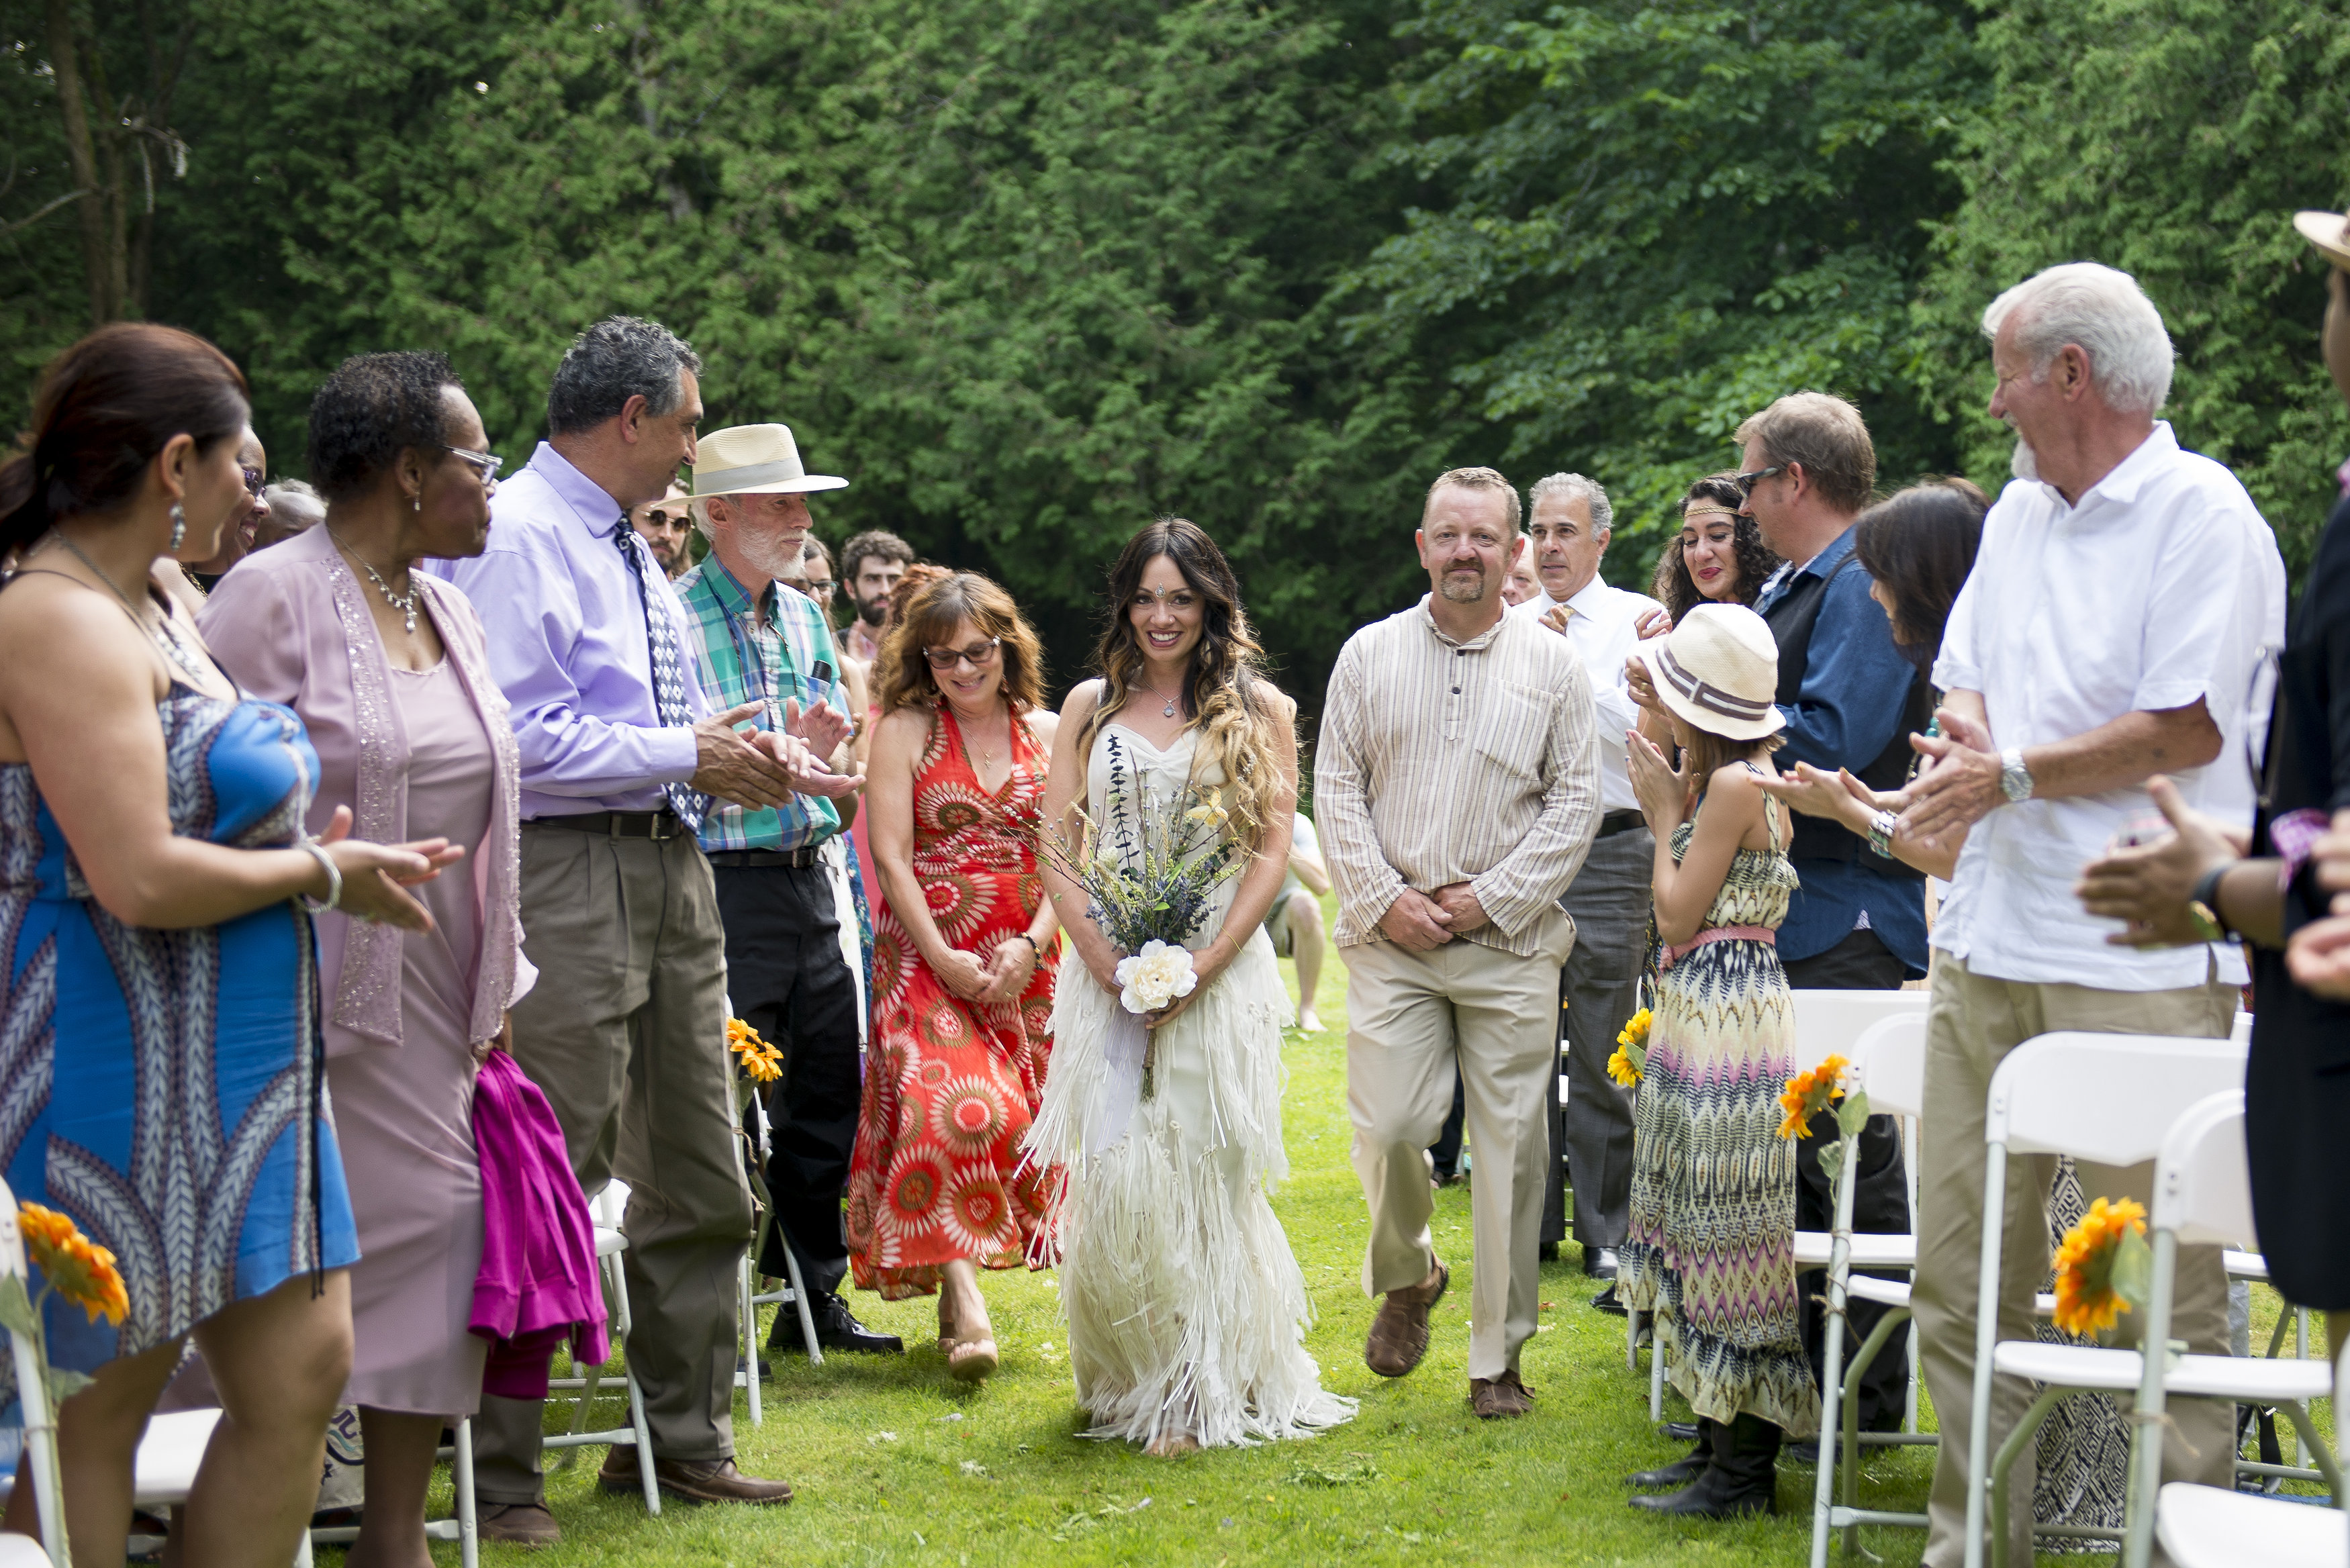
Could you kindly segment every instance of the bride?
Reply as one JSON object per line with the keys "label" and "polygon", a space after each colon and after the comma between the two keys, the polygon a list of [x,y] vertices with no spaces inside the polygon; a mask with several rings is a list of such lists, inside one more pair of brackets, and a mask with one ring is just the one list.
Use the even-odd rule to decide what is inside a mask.
{"label": "bride", "polygon": [[1219,792],[1233,835],[1252,857],[1191,941],[1199,982],[1191,992],[1154,1015],[1150,1094],[1115,1064],[1121,958],[1086,912],[1087,894],[1047,857],[1045,883],[1090,981],[1065,967],[1052,1019],[1056,1054],[1029,1143],[1035,1159],[1060,1164],[1067,1174],[1058,1218],[1061,1290],[1078,1399],[1094,1422],[1087,1436],[1139,1442],[1159,1457],[1311,1433],[1352,1418],[1355,1401],[1325,1393],[1301,1337],[1313,1314],[1301,1272],[1266,1196],[1286,1173],[1280,1123],[1281,1037],[1288,1000],[1262,924],[1284,879],[1296,794],[1295,704],[1260,675],[1234,576],[1218,546],[1191,521],[1169,518],[1145,526],[1127,545],[1109,574],[1115,613],[1096,650],[1102,678],[1080,684],[1066,700],[1054,747],[1045,822],[1074,846],[1077,805],[1103,822],[1116,771],[1124,787],[1171,796],[1190,786]]}

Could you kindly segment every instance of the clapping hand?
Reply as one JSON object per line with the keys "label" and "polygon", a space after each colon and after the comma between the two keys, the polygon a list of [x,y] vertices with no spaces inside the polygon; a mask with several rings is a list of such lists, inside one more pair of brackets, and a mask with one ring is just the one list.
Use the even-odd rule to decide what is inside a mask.
{"label": "clapping hand", "polygon": [[1685,765],[1677,769],[1656,744],[1636,731],[1627,731],[1627,761],[1631,784],[1651,831],[1664,838],[1679,826],[1687,813],[1690,780]]}
{"label": "clapping hand", "polygon": [[833,773],[810,744],[789,731],[770,732],[757,739],[783,769],[794,793],[838,799],[854,794],[865,785],[865,774]]}
{"label": "clapping hand", "polygon": [[1907,798],[1898,794],[1880,795],[1843,768],[1832,774],[1807,763],[1796,762],[1793,770],[1776,777],[1764,776],[1760,782],[1762,788],[1799,813],[1849,823],[1856,805],[1867,815],[1880,809],[1900,809]]}
{"label": "clapping hand", "polygon": [[2203,876],[2236,858],[2241,851],[2220,823],[2187,806],[2173,783],[2160,774],[2148,779],[2147,791],[2173,829],[2148,844],[2115,848],[2085,867],[2074,891],[2088,915],[2125,921],[2125,929],[2106,936],[2108,945],[2144,947],[2192,945],[2202,940],[2187,909],[2194,889]]}
{"label": "clapping hand", "polygon": [[696,723],[692,728],[697,748],[697,767],[689,783],[698,792],[751,809],[780,806],[791,798],[795,787],[786,763],[771,742],[775,737],[740,732],[734,727],[760,713],[764,704],[746,703]]}
{"label": "clapping hand", "polygon": [[1644,613],[1636,622],[1636,636],[1640,640],[1648,640],[1667,635],[1673,629],[1673,623],[1669,611],[1659,607]]}
{"label": "clapping hand", "polygon": [[830,759],[844,742],[851,738],[855,728],[850,719],[828,703],[818,701],[803,710],[795,699],[785,700],[785,732],[803,742],[816,759]]}
{"label": "clapping hand", "polygon": [[433,921],[422,903],[403,889],[436,877],[442,868],[462,859],[465,850],[440,837],[389,846],[348,837],[354,816],[348,806],[338,806],[318,840],[333,858],[342,878],[338,908],[356,919],[381,922],[406,930],[427,932],[433,929]]}
{"label": "clapping hand", "polygon": [[1561,635],[1567,635],[1570,621],[1570,613],[1565,606],[1554,606],[1538,618],[1542,625]]}
{"label": "clapping hand", "polygon": [[1633,703],[1669,722],[1670,716],[1656,695],[1652,678],[1643,659],[1636,655],[1627,659],[1626,666],[1627,691]]}
{"label": "clapping hand", "polygon": [[2286,947],[2286,966],[2294,981],[2313,993],[2340,1002],[2350,1002],[2350,916],[2335,915],[2309,923],[2293,933]]}
{"label": "clapping hand", "polygon": [[1937,711],[1940,735],[1911,735],[1910,745],[1929,761],[1908,791],[1910,803],[1903,812],[1897,830],[1900,836],[1938,849],[1939,836],[1969,828],[2005,798],[2001,784],[2003,764],[1988,730],[1965,716],[1945,709]]}

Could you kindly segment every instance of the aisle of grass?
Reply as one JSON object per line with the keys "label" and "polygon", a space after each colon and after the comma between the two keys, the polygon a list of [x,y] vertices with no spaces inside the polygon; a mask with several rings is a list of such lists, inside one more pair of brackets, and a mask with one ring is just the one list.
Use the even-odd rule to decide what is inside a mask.
{"label": "aisle of grass", "polygon": [[[1465,1368],[1471,1256],[1467,1189],[1438,1194],[1435,1238],[1454,1272],[1427,1360],[1411,1377],[1391,1383],[1368,1374],[1359,1355],[1372,1308],[1358,1286],[1364,1205],[1349,1165],[1345,1090],[1345,969],[1332,955],[1318,991],[1324,1033],[1287,1038],[1286,1138],[1294,1175],[1275,1200],[1321,1317],[1308,1336],[1328,1387],[1361,1399],[1358,1419],[1315,1440],[1162,1461],[1080,1438],[1053,1275],[994,1274],[987,1286],[1004,1367],[977,1390],[950,1383],[936,1350],[933,1304],[854,1298],[865,1322],[907,1339],[903,1359],[777,1357],[760,1428],[736,1398],[736,1440],[744,1469],[791,1480],[799,1494],[788,1509],[697,1508],[673,1502],[650,1520],[637,1498],[602,1495],[592,1481],[600,1449],[551,1478],[550,1495],[567,1539],[546,1554],[485,1547],[489,1563],[740,1565],[785,1562],[828,1564],[1357,1563],[1803,1563],[1814,1471],[1782,1464],[1779,1517],[1726,1525],[1660,1523],[1627,1509],[1621,1475],[1678,1455],[1647,1423],[1646,1372],[1626,1369],[1621,1321],[1596,1312],[1574,1245],[1544,1271],[1543,1324],[1523,1361],[1539,1402],[1531,1417],[1487,1424],[1469,1415]],[[1878,1507],[1922,1508],[1930,1453],[1882,1449],[1867,1465],[1869,1493]],[[1904,1531],[1871,1536],[1885,1562],[1912,1562],[1922,1537]]]}

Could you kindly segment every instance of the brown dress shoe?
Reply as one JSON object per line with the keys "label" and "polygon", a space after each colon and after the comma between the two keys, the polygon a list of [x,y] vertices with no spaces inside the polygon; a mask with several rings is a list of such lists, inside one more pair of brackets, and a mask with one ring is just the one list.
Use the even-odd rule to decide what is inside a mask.
{"label": "brown dress shoe", "polygon": [[[782,1505],[793,1501],[793,1490],[787,1482],[750,1477],[740,1472],[732,1458],[711,1461],[671,1460],[654,1457],[653,1472],[657,1486],[666,1494],[694,1502],[737,1502],[762,1505]],[[598,1482],[607,1491],[635,1492],[642,1489],[637,1452],[632,1445],[613,1446],[598,1472]]]}
{"label": "brown dress shoe", "polygon": [[1432,1282],[1387,1292],[1368,1333],[1365,1353],[1366,1365],[1377,1375],[1399,1378],[1414,1370],[1423,1358],[1430,1341],[1429,1319],[1431,1309],[1441,1299],[1449,1283],[1449,1269],[1437,1262]]}
{"label": "brown dress shoe", "polygon": [[547,1508],[543,1503],[503,1504],[484,1501],[477,1509],[477,1531],[481,1540],[536,1549],[556,1545],[561,1541],[561,1532]]}
{"label": "brown dress shoe", "polygon": [[1534,1404],[1533,1391],[1524,1385],[1516,1372],[1505,1372],[1502,1376],[1492,1379],[1471,1379],[1469,1397],[1474,1414],[1482,1418],[1513,1417],[1529,1413]]}

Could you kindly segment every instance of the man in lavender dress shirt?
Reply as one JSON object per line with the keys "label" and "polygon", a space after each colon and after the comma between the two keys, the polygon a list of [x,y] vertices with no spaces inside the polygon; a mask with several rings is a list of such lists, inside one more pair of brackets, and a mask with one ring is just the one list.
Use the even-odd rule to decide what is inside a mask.
{"label": "man in lavender dress shirt", "polygon": [[[736,1277],[754,1217],[734,1141],[732,1075],[724,1046],[725,950],[712,874],[696,837],[711,797],[758,807],[830,789],[834,778],[810,757],[809,738],[829,755],[839,736],[736,732],[754,708],[713,714],[694,677],[684,610],[628,519],[629,508],[661,497],[695,450],[700,360],[685,344],[652,322],[616,317],[587,329],[565,356],[548,397],[550,439],[499,493],[487,551],[441,568],[482,608],[490,665],[507,700],[521,756],[521,894],[526,952],[543,979],[511,1015],[512,1054],[553,1105],[583,1189],[594,1195],[617,1174],[630,1185],[624,1262],[633,1323],[626,1351],[643,1394],[654,1453],[614,1447],[598,1477],[608,1490],[635,1491],[647,1458],[662,1490],[694,1501],[784,1503],[789,1485],[744,1476],[734,1467],[730,1413],[737,1353]],[[539,1469],[541,1403],[484,1397],[475,1424],[476,1487],[484,1537],[532,1545],[558,1540]]]}

